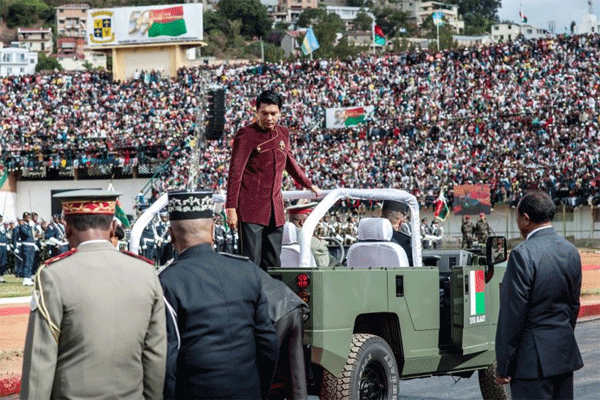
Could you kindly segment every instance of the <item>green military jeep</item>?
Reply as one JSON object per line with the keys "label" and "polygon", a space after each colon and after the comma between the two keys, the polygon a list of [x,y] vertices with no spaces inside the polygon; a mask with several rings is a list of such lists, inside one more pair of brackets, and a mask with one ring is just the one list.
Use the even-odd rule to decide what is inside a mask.
{"label": "green military jeep", "polygon": [[282,249],[282,268],[268,271],[274,278],[282,280],[310,305],[310,310],[305,317],[304,341],[310,363],[308,375],[313,394],[318,391],[321,399],[397,399],[400,380],[438,375],[469,377],[477,370],[483,398],[509,398],[508,387],[497,385],[494,379],[495,350],[494,345],[499,303],[499,288],[505,269],[493,265],[506,260],[506,240],[502,237],[489,237],[485,253],[463,250],[421,250],[421,240],[412,240],[413,265],[409,267],[406,253],[401,246],[391,242],[391,225],[388,220],[380,218],[363,218],[359,225],[358,242],[350,247],[344,265],[317,268],[310,252],[310,239],[319,221],[337,201],[344,198],[400,201],[407,205],[411,213],[411,232],[420,232],[418,203],[415,197],[406,192],[393,189],[362,190],[352,189],[337,189],[329,192],[306,220],[296,242],[287,238]]}

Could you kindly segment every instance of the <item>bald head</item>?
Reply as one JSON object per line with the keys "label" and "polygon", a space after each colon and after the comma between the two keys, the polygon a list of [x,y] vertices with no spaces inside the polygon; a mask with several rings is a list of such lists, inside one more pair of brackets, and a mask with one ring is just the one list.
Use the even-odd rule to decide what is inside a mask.
{"label": "bald head", "polygon": [[205,218],[201,219],[172,220],[170,225],[171,235],[173,239],[173,243],[179,254],[186,249],[201,244],[213,244],[213,237],[214,223],[213,219]]}

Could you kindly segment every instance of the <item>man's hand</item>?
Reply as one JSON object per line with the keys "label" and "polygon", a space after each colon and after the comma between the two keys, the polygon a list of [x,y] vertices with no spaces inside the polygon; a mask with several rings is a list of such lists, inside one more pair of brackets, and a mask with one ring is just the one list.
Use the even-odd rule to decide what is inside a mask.
{"label": "man's hand", "polygon": [[321,191],[316,185],[312,185],[310,189],[311,191],[315,193],[316,197],[320,197],[321,195]]}
{"label": "man's hand", "polygon": [[226,222],[231,229],[235,231],[237,228],[238,219],[236,209],[234,208],[227,208],[226,211],[227,217]]}
{"label": "man's hand", "polygon": [[495,376],[496,382],[501,385],[504,385],[509,383],[511,379],[511,377],[506,377],[500,376],[496,371]]}

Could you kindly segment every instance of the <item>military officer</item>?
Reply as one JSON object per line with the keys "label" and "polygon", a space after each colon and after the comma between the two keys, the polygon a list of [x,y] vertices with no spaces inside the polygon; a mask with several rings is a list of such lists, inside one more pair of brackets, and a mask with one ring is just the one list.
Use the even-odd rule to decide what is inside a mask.
{"label": "military officer", "polygon": [[169,233],[169,229],[168,212],[161,212],[159,215],[160,219],[155,228],[158,237],[157,244],[157,258],[160,265],[164,265],[173,257],[172,253],[172,249],[171,238]]}
{"label": "military officer", "polygon": [[462,248],[467,248],[467,249],[472,247],[473,243],[475,228],[473,224],[470,220],[470,216],[466,215],[461,226],[462,238]]}
{"label": "military officer", "polygon": [[29,222],[29,224],[32,229],[34,237],[35,249],[31,275],[34,276],[43,258],[42,249],[42,239],[44,236],[44,232],[43,221],[40,221],[38,214],[35,212],[31,212],[31,219]]}
{"label": "military officer", "polygon": [[153,221],[150,221],[144,228],[140,239],[141,243],[141,255],[147,259],[152,260],[154,263],[156,260],[156,244],[159,238]]}
{"label": "military officer", "polygon": [[442,247],[443,229],[439,224],[439,222],[435,219],[434,219],[431,224],[430,231],[431,229],[432,242],[434,250],[435,249],[439,249]]}
{"label": "military officer", "polygon": [[8,262],[8,248],[9,242],[7,234],[7,230],[4,224],[2,222],[4,216],[0,215],[0,283],[4,283],[5,279],[3,277],[7,270]]}
{"label": "military officer", "polygon": [[484,212],[480,213],[480,217],[475,226],[475,235],[477,240],[480,245],[485,245],[488,236],[491,235],[491,228],[488,221],[486,220],[486,216]]}
{"label": "military officer", "polygon": [[214,227],[212,193],[208,191],[191,192],[170,192],[168,204],[173,244],[179,256],[178,260],[160,270],[159,277],[163,288],[167,314],[168,353],[164,395],[165,399],[266,399],[277,360],[278,344],[276,332],[268,310],[267,299],[262,288],[258,267],[244,257],[219,254],[213,250]]}
{"label": "military officer", "polygon": [[[297,238],[301,238],[300,233],[305,221],[318,203],[312,201],[312,203],[296,205],[287,208],[289,221],[295,225],[297,230]],[[330,265],[330,254],[326,243],[314,236],[311,238],[310,249],[313,256],[318,267],[326,267]]]}
{"label": "military officer", "polygon": [[53,220],[48,226],[44,234],[46,241],[50,246],[50,257],[54,257],[64,252],[68,251],[68,245],[64,244],[66,243],[65,232],[64,227],[60,221],[60,215],[54,215]]}
{"label": "military officer", "polygon": [[275,376],[283,380],[286,398],[292,400],[303,400],[307,398],[306,368],[302,339],[303,333],[303,310],[308,310],[308,305],[295,293],[281,281],[273,278],[262,270],[258,270],[259,275],[267,300],[269,315],[275,324],[279,345],[279,359]]}
{"label": "military officer", "polygon": [[297,164],[292,154],[288,129],[277,123],[281,115],[282,101],[280,95],[270,90],[265,90],[256,99],[257,121],[240,129],[234,137],[228,180],[226,205],[228,225],[234,230],[240,222],[240,238],[242,254],[248,257],[265,270],[269,267],[279,267],[283,230],[285,220],[282,193],[282,178],[284,170],[288,172],[292,178],[302,186],[311,190],[317,195],[321,192],[306,176]]}
{"label": "military officer", "polygon": [[21,399],[78,398],[160,399],[163,390],[166,354],[165,314],[162,290],[153,266],[130,255],[118,252],[108,240],[116,225],[113,221],[117,193],[97,190],[81,190],[61,193],[56,196],[61,198],[66,221],[66,236],[72,250],[46,262],[39,270],[36,276],[24,352]]}
{"label": "military officer", "polygon": [[23,278],[23,286],[33,286],[33,281],[31,278],[34,264],[35,252],[37,248],[33,229],[30,225],[31,214],[28,212],[23,212],[23,223],[16,228],[16,240],[19,245],[19,254],[22,260],[21,263],[21,274]]}

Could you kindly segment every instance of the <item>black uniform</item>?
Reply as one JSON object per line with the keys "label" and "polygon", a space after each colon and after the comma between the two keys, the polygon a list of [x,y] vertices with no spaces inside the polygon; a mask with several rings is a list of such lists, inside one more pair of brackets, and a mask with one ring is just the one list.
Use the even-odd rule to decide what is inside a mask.
{"label": "black uniform", "polygon": [[413,266],[412,245],[412,241],[411,236],[407,235],[402,232],[393,230],[393,235],[391,241],[397,243],[405,250],[409,264],[409,266]]}
{"label": "black uniform", "polygon": [[248,261],[215,253],[209,243],[187,248],[176,262],[159,272],[167,307],[167,328],[168,342],[164,399],[266,399],[277,360],[278,342],[274,325],[270,317],[266,299],[256,265]]}

